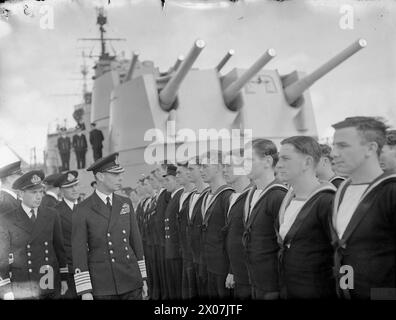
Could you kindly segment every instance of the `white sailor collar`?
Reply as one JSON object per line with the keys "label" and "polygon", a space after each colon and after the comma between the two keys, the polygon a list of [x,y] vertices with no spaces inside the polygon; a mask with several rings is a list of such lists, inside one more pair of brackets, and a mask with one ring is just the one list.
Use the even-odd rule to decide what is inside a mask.
{"label": "white sailor collar", "polygon": [[16,200],[18,199],[17,195],[14,191],[4,188],[1,189],[1,190],[9,194],[10,195]]}
{"label": "white sailor collar", "polygon": [[[321,182],[319,186],[314,189],[309,196],[305,199],[304,198],[305,203],[304,204],[301,208],[300,211],[304,208],[305,204],[313,198],[316,195],[321,192],[326,191],[332,191],[335,193],[337,190],[334,185],[329,182],[325,181]],[[279,211],[279,221],[280,225],[283,223],[284,215],[287,208],[290,203],[293,199],[295,194],[293,189],[290,185],[290,187],[283,200]]]}
{"label": "white sailor collar", "polygon": [[46,195],[48,195],[56,199],[57,201],[59,199],[57,195],[53,192],[52,191],[48,191],[47,190]]}
{"label": "white sailor collar", "polygon": [[177,191],[178,193],[179,191],[185,189],[182,187],[177,189],[171,194],[171,198],[172,198],[176,195]]}
{"label": "white sailor collar", "polygon": [[[348,178],[342,182],[339,187],[335,196],[333,204],[332,220],[333,226],[335,226],[338,212],[339,206],[342,200],[342,196],[344,195],[346,189],[352,182],[353,181],[349,178]],[[388,180],[396,179],[396,174],[388,174],[384,173],[375,179],[370,183],[368,187],[362,195],[358,203],[358,204],[357,208],[369,193],[379,185],[384,182]]]}

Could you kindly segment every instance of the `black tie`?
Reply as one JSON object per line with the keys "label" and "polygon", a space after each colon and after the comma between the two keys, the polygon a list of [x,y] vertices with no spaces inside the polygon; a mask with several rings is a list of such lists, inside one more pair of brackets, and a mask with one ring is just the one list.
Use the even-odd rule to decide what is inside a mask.
{"label": "black tie", "polygon": [[111,201],[110,203],[110,197],[108,197],[110,196],[106,197],[106,202],[107,200],[106,205],[109,209],[110,213],[112,209]]}
{"label": "black tie", "polygon": [[31,209],[31,215],[30,220],[34,223],[36,221],[36,217],[35,214],[34,209]]}

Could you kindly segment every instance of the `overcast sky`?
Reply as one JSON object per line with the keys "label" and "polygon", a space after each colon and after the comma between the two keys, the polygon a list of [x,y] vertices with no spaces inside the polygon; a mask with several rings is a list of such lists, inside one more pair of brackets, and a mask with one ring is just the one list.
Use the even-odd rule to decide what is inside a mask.
{"label": "overcast sky", "polygon": [[[265,0],[241,0],[236,4],[226,5],[225,1],[207,1],[210,5],[193,6],[194,2],[205,3],[201,1],[168,0],[163,12],[159,0],[111,0],[111,6],[106,5],[109,24],[107,36],[125,38],[126,42],[112,43],[117,52],[124,51],[128,58],[133,50],[139,51],[141,60],[153,60],[161,70],[167,70],[174,62],[178,55],[187,53],[195,39],[202,38],[208,44],[196,62],[195,67],[208,68],[215,66],[227,50],[234,48],[236,53],[224,71],[237,67],[249,67],[267,48],[274,47],[278,55],[266,66],[270,69],[278,69],[281,74],[290,72],[296,69],[310,72],[359,38],[365,38],[369,45],[311,87],[310,91],[320,137],[332,135],[331,124],[348,116],[357,115],[372,115],[385,117],[391,126],[396,126],[396,1],[314,1],[292,0],[281,2]],[[82,81],[72,80],[80,77],[81,47],[85,45],[87,53],[98,54],[100,48],[99,43],[84,43],[76,40],[82,37],[98,37],[95,8],[101,1],[46,0],[54,6],[54,30],[44,30],[40,28],[40,3],[26,1],[10,6],[11,14],[8,20],[0,18],[0,140],[4,140],[29,162],[30,147],[36,146],[41,160],[49,124],[67,119],[69,128],[76,125],[72,117],[73,106],[81,101],[81,96],[61,96],[61,94],[79,94],[82,90]],[[340,7],[349,3],[354,9],[354,29],[341,30],[339,23],[341,18]],[[34,17],[23,15],[23,3],[29,3]],[[88,59],[87,63],[92,67],[95,59]]]}

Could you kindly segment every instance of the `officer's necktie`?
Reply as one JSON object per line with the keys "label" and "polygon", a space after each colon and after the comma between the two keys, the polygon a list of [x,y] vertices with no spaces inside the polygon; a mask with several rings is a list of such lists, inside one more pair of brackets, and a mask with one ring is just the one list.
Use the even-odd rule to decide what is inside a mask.
{"label": "officer's necktie", "polygon": [[30,220],[34,223],[36,221],[36,217],[35,214],[34,209],[31,209],[30,214],[31,212]]}
{"label": "officer's necktie", "polygon": [[110,196],[106,197],[106,202],[107,200],[106,205],[109,209],[110,213],[112,209],[111,201],[110,203],[110,197],[108,197]]}

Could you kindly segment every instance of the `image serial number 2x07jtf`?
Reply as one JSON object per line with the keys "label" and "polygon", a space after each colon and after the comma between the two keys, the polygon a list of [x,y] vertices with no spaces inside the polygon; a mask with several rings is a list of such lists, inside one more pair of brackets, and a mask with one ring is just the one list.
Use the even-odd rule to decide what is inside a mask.
{"label": "image serial number 2x07jtf", "polygon": [[160,315],[169,315],[180,316],[184,318],[188,315],[217,315],[225,317],[236,315],[240,315],[243,310],[243,306],[240,304],[203,304],[188,306],[168,306],[164,304],[160,304],[162,305],[154,307],[154,314],[159,316]]}

